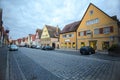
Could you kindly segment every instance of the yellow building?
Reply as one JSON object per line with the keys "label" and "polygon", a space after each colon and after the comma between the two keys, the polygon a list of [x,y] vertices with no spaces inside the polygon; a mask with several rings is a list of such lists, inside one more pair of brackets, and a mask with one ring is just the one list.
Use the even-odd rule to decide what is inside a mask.
{"label": "yellow building", "polygon": [[80,23],[80,21],[76,21],[78,22],[71,23],[65,26],[62,31],[61,31],[59,40],[60,44],[60,48],[67,49],[65,48],[72,49],[76,49],[76,39],[77,41],[76,36],[77,33],[76,32],[78,27]]}
{"label": "yellow building", "polygon": [[77,46],[78,50],[81,46],[91,46],[97,50],[105,50],[113,44],[117,44],[120,43],[120,27],[119,23],[120,23],[117,19],[116,16],[111,17],[97,7],[91,3],[90,4],[87,9],[85,13],[77,30]]}
{"label": "yellow building", "polygon": [[57,25],[57,27],[46,25],[45,25],[42,31],[40,43],[41,43],[41,46],[46,46],[47,45],[51,46],[55,48],[59,47],[59,43],[58,39],[60,30],[58,27]]}

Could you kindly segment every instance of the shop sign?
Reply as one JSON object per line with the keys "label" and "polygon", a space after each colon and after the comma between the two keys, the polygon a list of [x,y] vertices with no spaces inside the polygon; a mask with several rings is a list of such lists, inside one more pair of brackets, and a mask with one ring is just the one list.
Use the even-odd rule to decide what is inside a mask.
{"label": "shop sign", "polygon": [[65,42],[70,42],[70,39],[66,39]]}

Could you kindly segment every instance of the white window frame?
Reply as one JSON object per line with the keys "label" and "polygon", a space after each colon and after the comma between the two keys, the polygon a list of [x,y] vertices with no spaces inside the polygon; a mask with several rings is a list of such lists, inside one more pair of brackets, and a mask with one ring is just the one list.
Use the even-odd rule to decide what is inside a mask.
{"label": "white window frame", "polygon": [[106,34],[110,33],[110,27],[104,27],[103,29],[103,33]]}
{"label": "white window frame", "polygon": [[86,25],[90,25],[94,24],[99,23],[99,18],[97,18],[90,20],[86,21]]}
{"label": "white window frame", "polygon": [[[71,37],[75,36],[73,34],[69,34],[69,37]],[[70,36],[70,35],[71,35],[72,36]]]}
{"label": "white window frame", "polygon": [[64,38],[66,38],[66,35],[64,34],[61,36]]}
{"label": "white window frame", "polygon": [[84,36],[84,31],[81,31],[80,34],[80,36]]}
{"label": "white window frame", "polygon": [[86,35],[91,35],[91,31],[89,30],[87,30],[86,33]]}
{"label": "white window frame", "polygon": [[100,34],[100,32],[99,28],[95,28],[97,29],[94,29],[94,34]]}

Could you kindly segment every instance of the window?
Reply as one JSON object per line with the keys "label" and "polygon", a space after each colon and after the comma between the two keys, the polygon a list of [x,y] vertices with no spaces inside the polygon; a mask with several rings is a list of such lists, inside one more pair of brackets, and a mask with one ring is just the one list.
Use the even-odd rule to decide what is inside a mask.
{"label": "window", "polygon": [[86,35],[91,35],[91,31],[89,30],[87,30],[86,33]]}
{"label": "window", "polygon": [[69,34],[69,37],[73,37],[73,34]]}
{"label": "window", "polygon": [[90,10],[89,14],[90,13],[91,16],[93,14],[93,10]]}
{"label": "window", "polygon": [[80,31],[80,36],[84,36],[84,31],[82,31],[81,33]]}
{"label": "window", "polygon": [[76,46],[75,42],[73,42],[72,47],[75,48]]}
{"label": "window", "polygon": [[63,38],[66,38],[66,35],[63,35]]}
{"label": "window", "polygon": [[110,27],[106,27],[103,29],[103,33],[106,34],[110,33]]}
{"label": "window", "polygon": [[90,25],[95,24],[99,22],[99,19],[97,18],[94,19],[86,21],[86,25]]}
{"label": "window", "polygon": [[71,48],[71,43],[69,41],[68,46],[68,48]]}
{"label": "window", "polygon": [[72,34],[69,34],[69,37],[72,37]]}
{"label": "window", "polygon": [[84,42],[81,42],[81,47],[86,45],[85,44]]}
{"label": "window", "polygon": [[94,29],[94,34],[99,34],[100,33],[99,29]]}
{"label": "window", "polygon": [[107,50],[109,47],[109,41],[106,41],[102,43],[102,48],[103,50]]}
{"label": "window", "polygon": [[99,21],[99,19],[97,17],[94,21],[94,23],[98,23]]}

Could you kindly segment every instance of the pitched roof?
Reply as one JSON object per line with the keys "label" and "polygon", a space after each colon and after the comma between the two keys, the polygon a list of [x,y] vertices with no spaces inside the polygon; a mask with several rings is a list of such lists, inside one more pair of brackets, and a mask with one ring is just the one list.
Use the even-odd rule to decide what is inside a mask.
{"label": "pitched roof", "polygon": [[107,16],[112,19],[115,20],[113,17],[111,17],[99,8],[93,4],[91,2],[88,7],[83,16],[81,20],[82,21],[88,10],[91,5],[98,9],[99,10]]}
{"label": "pitched roof", "polygon": [[42,30],[41,29],[37,29],[36,32],[37,33],[38,31],[39,38],[40,38],[42,34]]}
{"label": "pitched roof", "polygon": [[62,33],[72,32],[76,31],[79,26],[79,25],[81,21],[78,21],[71,23],[65,26],[61,32]]}
{"label": "pitched roof", "polygon": [[[60,29],[57,27],[52,26],[48,25],[45,25],[48,30],[48,32],[51,38],[59,37],[56,35],[60,35],[59,34]],[[57,30],[58,28],[58,32]]]}

